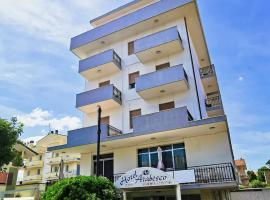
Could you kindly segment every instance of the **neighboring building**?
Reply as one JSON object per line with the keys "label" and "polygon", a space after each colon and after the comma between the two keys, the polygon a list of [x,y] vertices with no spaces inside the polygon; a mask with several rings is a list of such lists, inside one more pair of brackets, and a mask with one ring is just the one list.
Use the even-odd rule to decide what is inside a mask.
{"label": "neighboring building", "polygon": [[[1,199],[5,196],[7,197],[11,195],[12,191],[15,190],[16,186],[16,181],[18,177],[19,172],[21,167],[20,166],[16,166],[16,163],[10,162],[7,166],[3,167],[7,170],[0,172],[0,199]],[[29,148],[21,142],[17,142],[14,147],[14,149],[20,153],[23,159],[24,158],[28,158],[33,156],[36,155],[36,152]]]}
{"label": "neighboring building", "polygon": [[46,183],[50,183],[59,180],[60,174],[60,163],[63,159],[63,173],[64,177],[72,177],[77,176],[80,172],[80,154],[66,154],[65,152],[55,153],[46,151],[50,147],[65,144],[67,141],[67,136],[65,135],[58,134],[58,130],[50,133],[38,141],[34,145],[33,141],[28,144],[29,147],[34,150],[37,154],[27,158],[24,161],[24,167],[19,170],[20,175],[17,180],[17,184],[16,189],[13,193],[13,196],[16,196],[33,198],[40,195],[40,192],[44,191],[46,187]]}
{"label": "neighboring building", "polygon": [[249,178],[246,172],[247,168],[245,160],[242,158],[238,159],[240,160],[235,160],[235,164],[239,179],[239,183],[244,186],[248,186],[249,184]]}
{"label": "neighboring building", "polygon": [[64,144],[65,144],[67,140],[67,136],[65,135],[58,134],[58,132],[52,132],[38,141],[37,141],[36,145],[31,148],[39,154],[37,155],[25,160],[25,164],[23,177],[22,184],[44,183],[60,179],[59,178],[59,173],[60,169],[59,168],[61,160],[65,161],[64,162],[64,177],[70,177],[75,176],[80,173],[78,172],[80,160],[78,154],[65,154],[65,152],[58,153],[48,152],[46,148]]}
{"label": "neighboring building", "polygon": [[229,199],[229,191],[238,185],[234,173],[234,160],[227,121],[223,108],[218,84],[214,66],[210,59],[197,7],[196,1],[190,0],[135,0],[91,21],[94,28],[71,39],[71,51],[80,58],[79,72],[85,79],[85,91],[76,95],[76,107],[84,113],[83,128],[68,132],[67,144],[49,148],[49,151],[72,153],[81,153],[80,175],[94,175],[96,170],[97,112],[97,105],[102,106],[101,127],[101,163],[100,170],[103,176],[115,181],[115,185],[123,191],[123,198],[135,200],[144,199],[181,199],[188,200],[203,199]]}

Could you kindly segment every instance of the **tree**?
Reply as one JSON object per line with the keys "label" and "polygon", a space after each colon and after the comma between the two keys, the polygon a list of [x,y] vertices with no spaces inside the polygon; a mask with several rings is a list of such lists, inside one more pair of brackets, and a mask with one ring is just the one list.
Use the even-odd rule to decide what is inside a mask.
{"label": "tree", "polygon": [[11,120],[10,121],[0,118],[0,165],[0,170],[3,170],[3,166],[8,164],[16,157],[17,153],[17,151],[13,148],[17,141],[19,136],[20,136],[23,131],[23,125],[22,123],[18,123],[16,118],[11,118]]}
{"label": "tree", "polygon": [[267,164],[270,169],[270,158],[266,163],[266,166]]}
{"label": "tree", "polygon": [[251,188],[262,188],[266,187],[266,183],[262,182],[258,180],[253,180],[250,184]]}
{"label": "tree", "polygon": [[257,177],[255,173],[253,172],[255,171],[247,171],[247,174],[249,178],[249,182],[253,182],[252,181],[257,179]]}
{"label": "tree", "polygon": [[258,175],[257,179],[262,182],[265,182],[265,173],[264,175],[265,171],[265,170],[269,169],[265,166],[264,166],[258,169]]}
{"label": "tree", "polygon": [[41,200],[72,200],[76,199],[85,200],[118,200],[119,197],[113,184],[111,181],[104,177],[88,176],[78,176],[72,178],[62,179],[47,188],[46,192],[42,196]]}

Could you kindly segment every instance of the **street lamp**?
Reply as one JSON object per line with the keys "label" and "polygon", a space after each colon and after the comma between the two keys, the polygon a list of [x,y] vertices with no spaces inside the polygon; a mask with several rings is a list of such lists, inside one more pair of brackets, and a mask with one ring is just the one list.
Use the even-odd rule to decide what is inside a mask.
{"label": "street lamp", "polygon": [[97,150],[96,165],[96,176],[100,176],[100,142],[101,126],[101,113],[102,111],[100,106],[98,104],[97,108],[98,107],[97,113],[98,111],[98,119],[97,134]]}

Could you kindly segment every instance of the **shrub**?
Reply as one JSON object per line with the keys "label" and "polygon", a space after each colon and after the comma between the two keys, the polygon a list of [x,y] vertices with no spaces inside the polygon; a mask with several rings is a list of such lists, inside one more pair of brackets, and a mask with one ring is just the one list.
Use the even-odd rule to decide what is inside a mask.
{"label": "shrub", "polygon": [[253,180],[250,184],[251,187],[254,188],[261,188],[266,187],[266,183],[262,182],[258,180]]}
{"label": "shrub", "polygon": [[41,199],[44,200],[117,200],[119,197],[113,184],[111,181],[104,177],[86,176],[80,176],[76,177],[60,180],[47,188],[46,192],[42,195]]}

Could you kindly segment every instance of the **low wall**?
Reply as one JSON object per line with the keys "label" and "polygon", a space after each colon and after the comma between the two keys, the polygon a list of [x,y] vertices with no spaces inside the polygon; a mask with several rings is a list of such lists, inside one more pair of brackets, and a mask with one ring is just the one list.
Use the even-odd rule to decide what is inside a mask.
{"label": "low wall", "polygon": [[270,200],[270,188],[268,189],[259,189],[247,190],[243,190],[235,192],[231,192],[231,200]]}

